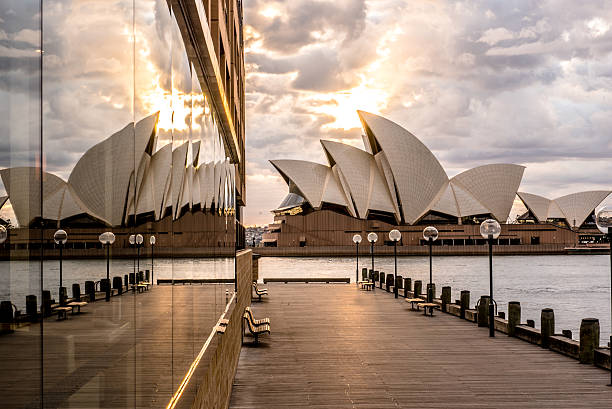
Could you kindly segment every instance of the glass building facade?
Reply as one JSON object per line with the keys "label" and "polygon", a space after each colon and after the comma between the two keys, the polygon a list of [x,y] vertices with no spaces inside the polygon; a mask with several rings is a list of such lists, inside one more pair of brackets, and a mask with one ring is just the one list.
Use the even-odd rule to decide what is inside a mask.
{"label": "glass building facade", "polygon": [[[204,347],[235,288],[235,251],[241,244],[240,208],[244,205],[244,69],[242,53],[242,12],[239,0],[8,0],[0,3],[0,225],[0,242],[6,230],[6,240],[0,244],[0,393],[3,408],[188,407],[194,398],[180,386]],[[103,244],[101,233],[113,232],[115,242]],[[67,242],[53,240],[59,229],[67,232]],[[196,371],[191,382],[200,382]]]}

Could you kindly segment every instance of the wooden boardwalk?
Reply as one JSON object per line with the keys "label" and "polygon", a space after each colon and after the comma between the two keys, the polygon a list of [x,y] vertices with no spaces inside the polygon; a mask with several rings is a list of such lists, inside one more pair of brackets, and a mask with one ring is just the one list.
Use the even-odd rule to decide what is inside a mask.
{"label": "wooden boardwalk", "polygon": [[256,318],[267,316],[271,318],[272,335],[262,337],[258,346],[251,345],[249,337],[245,339],[233,388],[231,408],[388,408],[612,408],[612,387],[608,387],[610,372],[588,365],[581,365],[576,360],[499,333],[492,339],[488,337],[488,329],[440,312],[431,318],[411,310],[401,298],[397,300],[386,291],[365,292],[357,290],[354,285],[332,284],[267,284],[270,294],[267,301],[252,304]]}
{"label": "wooden boardwalk", "polygon": [[[225,288],[233,289],[233,285],[209,284],[188,286],[156,286],[149,291],[139,294],[130,293],[111,298],[111,302],[98,301],[85,307],[82,315],[69,316],[66,321],[57,321],[53,318],[45,319],[43,327],[43,354],[41,360],[40,325],[34,324],[0,337],[0,392],[2,408],[40,408],[41,385],[44,389],[44,408],[161,408],[165,407],[225,307]],[[191,380],[198,383],[202,379]]]}

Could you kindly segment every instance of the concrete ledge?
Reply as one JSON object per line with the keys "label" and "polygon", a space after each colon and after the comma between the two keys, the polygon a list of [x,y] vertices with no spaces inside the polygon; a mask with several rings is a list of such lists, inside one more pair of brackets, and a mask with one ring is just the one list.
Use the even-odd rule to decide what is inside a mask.
{"label": "concrete ledge", "polygon": [[577,359],[579,358],[580,343],[569,338],[560,335],[556,335],[549,338],[549,349],[567,356]]}
{"label": "concrete ledge", "polygon": [[518,325],[515,329],[515,337],[534,344],[539,345],[541,344],[541,334],[540,330],[535,329],[525,325]]}
{"label": "concrete ledge", "polygon": [[610,369],[610,350],[607,348],[597,348],[594,352],[594,364],[599,367],[602,368],[606,369]]}
{"label": "concrete ledge", "polygon": [[495,330],[501,332],[505,334],[508,334],[508,321],[499,317],[495,317]]}
{"label": "concrete ledge", "polygon": [[465,319],[472,322],[476,322],[477,320],[477,311],[474,309],[469,309],[465,310]]}

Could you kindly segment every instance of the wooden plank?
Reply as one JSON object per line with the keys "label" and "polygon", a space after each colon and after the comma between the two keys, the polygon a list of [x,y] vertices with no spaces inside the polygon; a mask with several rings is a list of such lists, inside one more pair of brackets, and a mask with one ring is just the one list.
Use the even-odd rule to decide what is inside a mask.
{"label": "wooden plank", "polygon": [[609,372],[590,365],[580,365],[575,360],[499,333],[495,338],[488,338],[488,328],[478,328],[475,324],[448,314],[426,317],[410,308],[405,302],[385,292],[363,292],[352,286],[319,285],[315,286],[291,286],[269,284],[270,298],[252,307],[255,318],[270,317],[272,333],[255,346],[249,342],[253,339],[246,336],[233,389],[230,408],[278,408],[301,407],[334,408],[449,408],[475,408],[612,407],[612,393],[609,386]]}

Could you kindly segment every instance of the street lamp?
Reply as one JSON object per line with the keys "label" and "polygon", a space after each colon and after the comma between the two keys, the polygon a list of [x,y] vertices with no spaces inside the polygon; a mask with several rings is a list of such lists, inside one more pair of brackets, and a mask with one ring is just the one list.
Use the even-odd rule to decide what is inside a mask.
{"label": "street lamp", "polygon": [[495,219],[487,219],[481,223],[480,232],[483,238],[487,239],[488,243],[489,257],[490,289],[489,312],[489,336],[494,338],[495,334],[494,310],[493,285],[493,277],[492,254],[492,248],[493,240],[498,238],[501,232],[501,226]]}
{"label": "street lamp", "polygon": [[106,301],[110,301],[110,282],[109,273],[110,269],[109,267],[110,251],[110,247],[115,241],[115,235],[111,232],[103,232],[99,237],[100,242],[107,247],[107,271],[106,278],[107,282],[106,293]]}
{"label": "street lamp", "polygon": [[[131,246],[135,246],[136,242],[136,236],[135,234],[131,234],[128,239],[128,241]],[[133,260],[133,264],[134,282],[136,285],[137,281],[136,260],[134,257]]]}
{"label": "street lamp", "polygon": [[154,269],[154,248],[156,241],[156,237],[153,235],[150,236],[151,254],[151,285],[155,284],[154,283],[154,275],[153,277],[154,272],[153,267]]}
{"label": "street lamp", "polygon": [[389,238],[393,241],[394,245],[394,297],[398,299],[397,277],[397,244],[401,239],[401,232],[396,229],[392,229],[389,234]]}
{"label": "street lamp", "polygon": [[[371,245],[370,248],[371,257],[372,273],[372,280],[374,283],[374,242],[375,244],[378,238],[377,234],[373,232],[370,232],[367,236],[367,238]],[[375,289],[375,283],[372,287],[373,292]]]}
{"label": "street lamp", "polygon": [[[602,208],[597,212],[596,217],[596,224],[598,228],[602,233],[606,234],[610,243],[610,255],[611,277],[611,321],[612,319],[612,229],[610,229],[612,226],[612,206],[608,205]],[[610,344],[612,348],[612,332],[610,338]],[[611,371],[611,382],[609,386],[612,386],[612,368]]]}
{"label": "street lamp", "polygon": [[59,256],[60,254],[59,263],[59,286],[60,304],[64,305],[63,304],[62,293],[62,275],[63,247],[67,241],[67,232],[61,229],[54,232],[54,241],[59,247]]}
{"label": "street lamp", "polygon": [[356,285],[358,285],[359,279],[359,244],[361,243],[362,239],[361,235],[357,234],[355,234],[352,239],[353,241],[356,245]]}
{"label": "street lamp", "polygon": [[429,287],[427,293],[427,298],[429,303],[433,303],[433,297],[432,274],[432,247],[433,243],[438,237],[438,230],[432,226],[427,226],[423,231],[423,238],[427,241],[429,248]]}
{"label": "street lamp", "polygon": [[141,234],[137,234],[135,239],[137,250],[137,278],[140,274],[139,263],[139,259],[140,249],[142,245],[144,240],[142,235]]}

